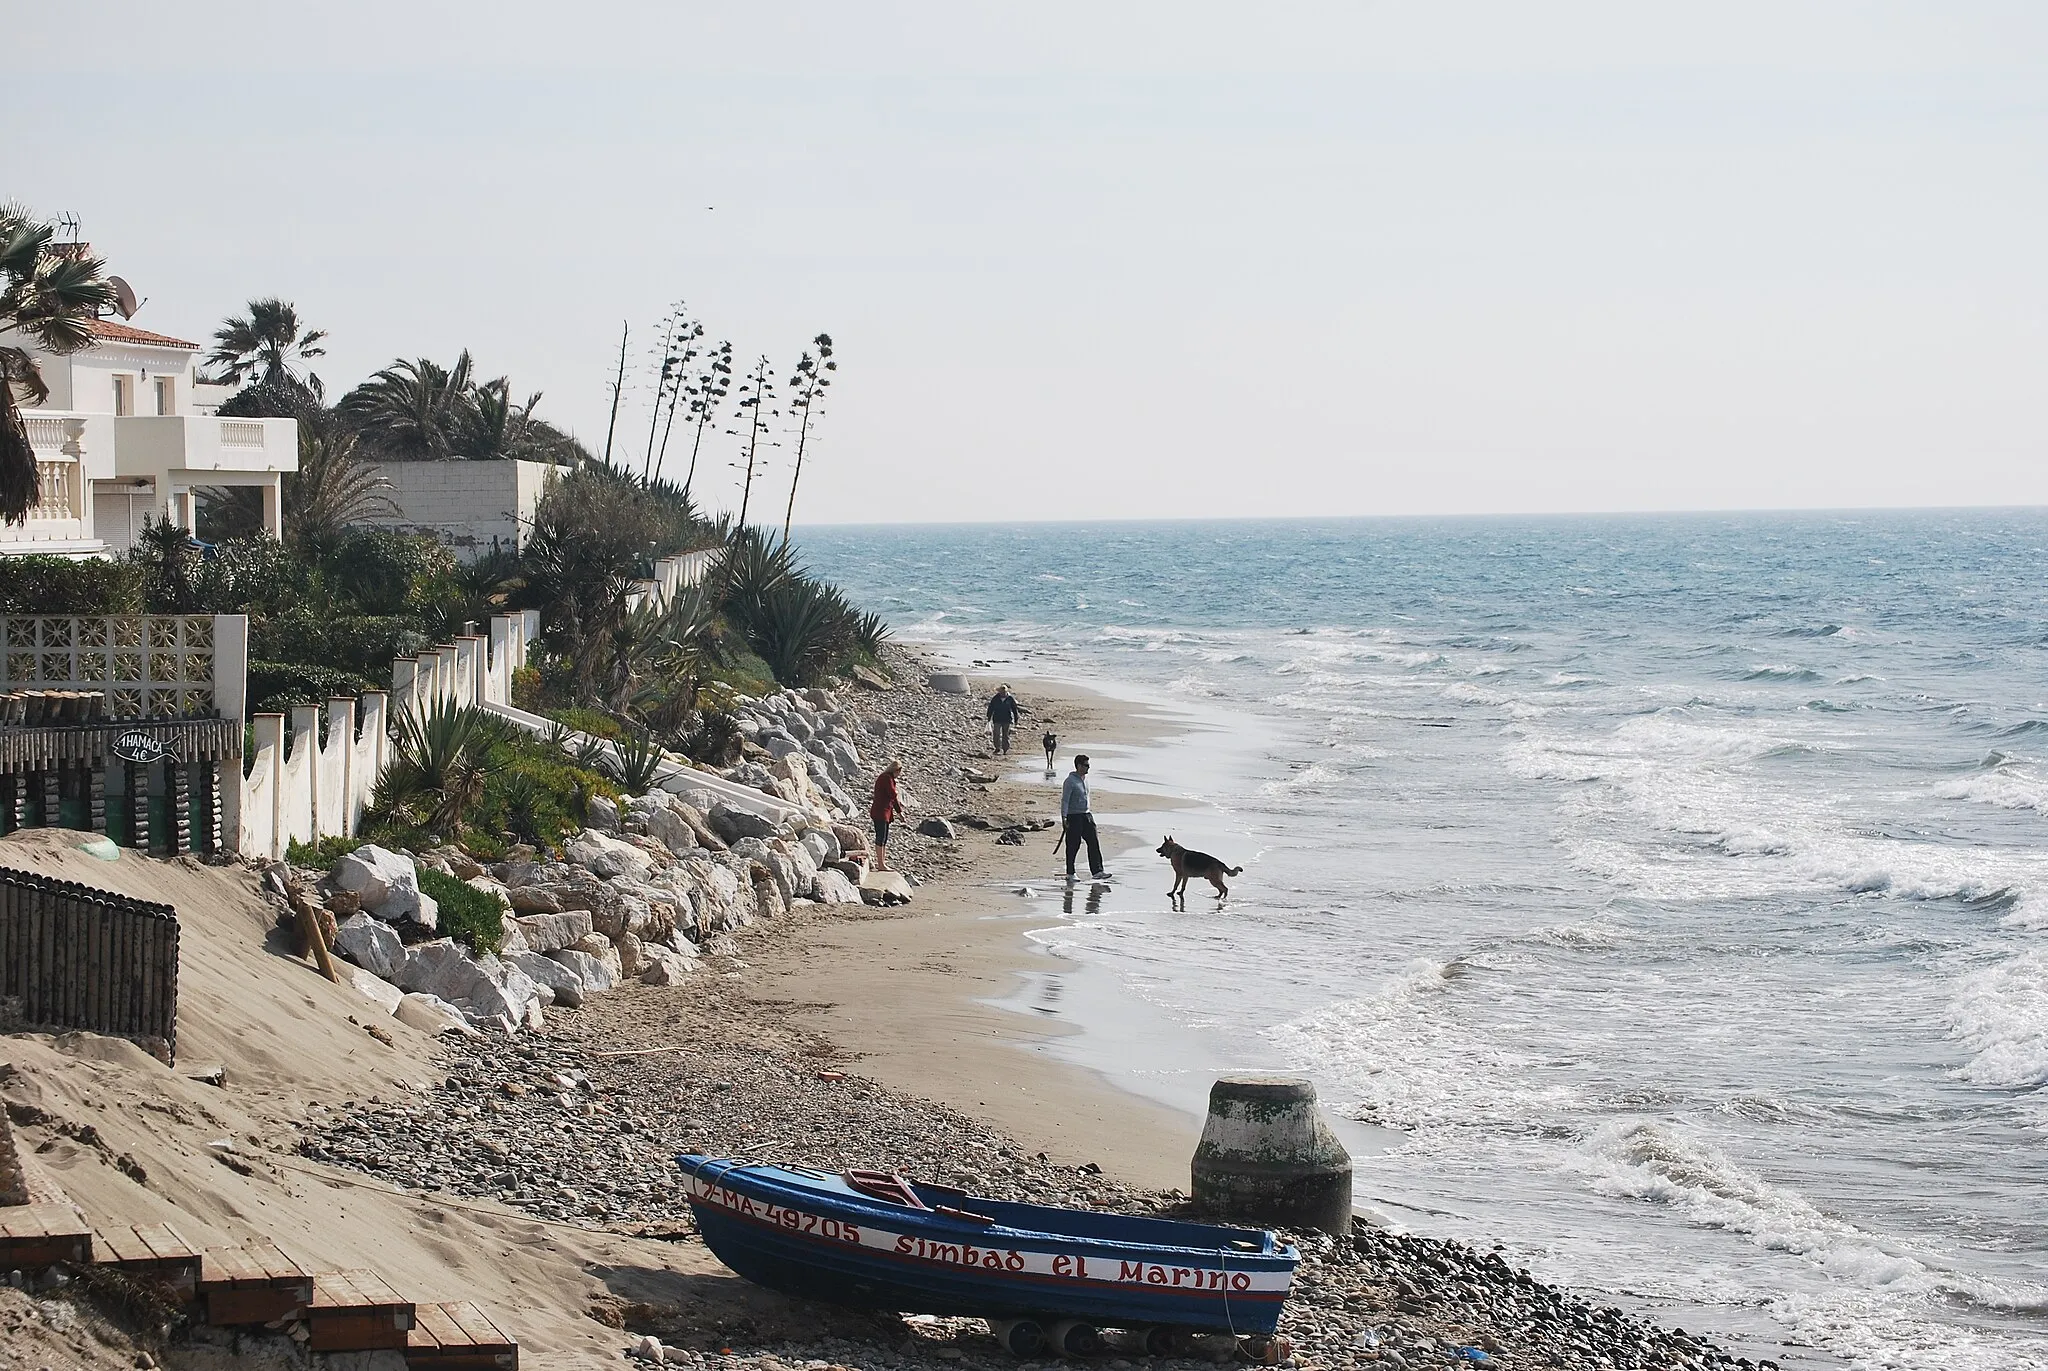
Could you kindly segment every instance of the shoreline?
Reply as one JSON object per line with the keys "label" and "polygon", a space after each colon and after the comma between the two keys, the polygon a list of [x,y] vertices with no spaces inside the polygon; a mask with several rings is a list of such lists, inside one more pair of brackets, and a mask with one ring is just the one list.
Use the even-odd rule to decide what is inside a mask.
{"label": "shoreline", "polygon": [[[796,1003],[865,1075],[969,1112],[1051,1156],[1099,1164],[1122,1180],[1149,1189],[1185,1188],[1202,1117],[1136,1092],[1109,1075],[1061,1055],[1058,1044],[1092,1031],[1070,1017],[1031,1013],[1015,1005],[1034,978],[1079,973],[1081,965],[1033,941],[1030,934],[1057,925],[1019,886],[1044,894],[1059,887],[1051,836],[1034,832],[1018,848],[997,845],[990,834],[962,827],[956,847],[964,861],[921,885],[911,905],[807,925],[798,936],[750,942],[748,953],[768,995]],[[990,812],[1057,814],[1058,786],[1076,748],[1067,740],[1088,729],[1082,745],[1118,750],[1155,744],[1168,737],[1126,702],[1071,684],[1032,680],[1028,694],[1036,703],[1019,735],[1032,751],[1013,750],[1007,768],[988,757],[986,744],[962,753],[1001,777],[983,796]],[[1037,733],[1050,716],[1062,737],[1059,777],[1018,780],[1015,762],[1036,756]],[[1103,792],[1097,810],[1105,815],[1157,807],[1156,801]],[[1130,867],[1138,842],[1116,848],[1117,830],[1105,822],[1105,861]],[[915,864],[921,850],[899,837],[891,854]],[[968,700],[977,704],[993,685],[976,676]],[[1078,904],[1089,890],[1085,883],[1062,892]],[[929,813],[913,810],[904,831]]]}

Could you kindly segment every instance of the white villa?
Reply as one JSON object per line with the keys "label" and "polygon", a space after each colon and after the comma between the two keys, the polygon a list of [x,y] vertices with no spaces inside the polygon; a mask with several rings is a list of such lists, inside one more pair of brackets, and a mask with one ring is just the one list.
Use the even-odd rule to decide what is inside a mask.
{"label": "white villa", "polygon": [[0,555],[42,553],[78,557],[118,554],[131,546],[147,519],[168,519],[187,529],[195,528],[195,489],[205,487],[261,487],[264,525],[273,536],[282,534],[281,475],[298,469],[297,429],[295,420],[220,418],[215,411],[232,389],[202,382],[198,370],[199,345],[102,318],[92,325],[98,345],[66,355],[50,355],[29,344],[51,393],[45,403],[21,410],[40,466],[41,502],[22,524],[0,524]]}

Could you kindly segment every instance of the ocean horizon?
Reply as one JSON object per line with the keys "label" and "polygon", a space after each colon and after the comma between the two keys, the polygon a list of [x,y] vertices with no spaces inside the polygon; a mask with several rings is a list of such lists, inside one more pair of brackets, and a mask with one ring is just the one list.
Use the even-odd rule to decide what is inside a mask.
{"label": "ocean horizon", "polygon": [[1172,911],[1148,851],[1103,900],[1070,912],[1049,901],[1043,941],[1082,965],[1138,1016],[1094,1026],[1148,1039],[1120,1045],[1129,1085],[1182,1103],[1217,1065],[1269,1065],[1312,1075],[1329,1112],[1386,1142],[1358,1160],[1359,1202],[1402,1228],[1494,1245],[1546,1279],[1677,1307],[1812,1357],[1869,1366],[2048,1365],[2048,1224],[2040,1213],[2048,1156],[2048,510],[2022,508],[804,527],[801,557],[912,641],[964,666],[1073,680],[1155,706],[1171,737],[1105,767],[1108,781],[1185,805],[1129,819],[1127,844],[1159,826],[1247,868],[1225,907],[1198,893]]}

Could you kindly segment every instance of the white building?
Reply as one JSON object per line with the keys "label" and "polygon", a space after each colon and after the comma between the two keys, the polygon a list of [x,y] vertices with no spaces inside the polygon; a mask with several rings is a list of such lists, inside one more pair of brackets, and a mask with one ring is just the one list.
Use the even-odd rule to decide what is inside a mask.
{"label": "white building", "polygon": [[282,533],[281,475],[298,469],[297,430],[293,419],[223,419],[215,412],[230,388],[204,383],[197,372],[200,345],[108,320],[94,322],[95,347],[55,356],[28,343],[50,392],[45,402],[21,410],[39,465],[41,502],[22,524],[0,524],[0,554],[46,553],[79,557],[122,553],[134,542],[146,519],[166,519],[194,529],[197,487],[261,487],[264,525],[274,536]]}
{"label": "white building", "polygon": [[550,479],[562,469],[543,463],[505,459],[477,460],[385,461],[371,465],[390,485],[381,492],[397,512],[361,519],[365,525],[435,537],[465,562],[474,562],[497,551],[520,552],[531,534],[536,506]]}

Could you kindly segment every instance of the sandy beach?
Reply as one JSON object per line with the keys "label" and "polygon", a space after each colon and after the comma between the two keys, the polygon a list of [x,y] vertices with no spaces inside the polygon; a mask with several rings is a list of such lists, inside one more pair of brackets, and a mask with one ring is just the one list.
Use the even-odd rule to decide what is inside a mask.
{"label": "sandy beach", "polygon": [[[1049,830],[997,844],[1006,823],[1055,812],[1057,792],[1027,752],[998,767],[988,756],[978,696],[939,696],[899,657],[903,685],[859,705],[889,721],[888,751],[904,759],[912,819],[947,817],[956,837],[902,836],[891,863],[920,880],[912,903],[894,908],[801,905],[788,917],[746,927],[681,986],[629,985],[551,1014],[543,1032],[434,1040],[374,1014],[291,952],[253,869],[85,856],[74,834],[45,829],[0,840],[5,862],[173,902],[186,914],[181,1051],[225,1068],[225,1085],[202,1084],[120,1040],[22,1033],[7,1040],[0,1087],[14,1125],[48,1173],[95,1222],[166,1223],[203,1248],[270,1239],[319,1269],[373,1270],[416,1299],[472,1299],[518,1337],[526,1367],[615,1366],[640,1337],[660,1338],[669,1361],[718,1371],[1016,1365],[979,1322],[834,1311],[764,1291],[733,1276],[697,1241],[672,1158],[683,1150],[828,1167],[881,1166],[990,1195],[1139,1213],[1181,1212],[1199,1118],[1126,1092],[1057,1054],[1069,1025],[997,1005],[1053,959],[1025,937],[1046,915],[1015,891],[1054,870]],[[1731,1360],[1714,1346],[1543,1286],[1489,1252],[1360,1227],[1348,1239],[1293,1233],[1305,1259],[1282,1325],[1288,1366],[1416,1366],[1470,1348],[1503,1366],[1709,1367]],[[84,1365],[114,1366],[141,1349],[168,1366],[295,1365],[284,1338],[195,1343],[149,1315],[68,1305],[62,1330],[7,1291],[3,1317]],[[1052,719],[1064,746],[1134,747],[1163,736],[1160,721],[1100,694],[1032,683],[1027,738]],[[1111,854],[1125,879],[1161,879],[1148,852]],[[1102,788],[1099,808],[1160,803]]]}

